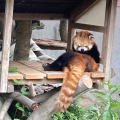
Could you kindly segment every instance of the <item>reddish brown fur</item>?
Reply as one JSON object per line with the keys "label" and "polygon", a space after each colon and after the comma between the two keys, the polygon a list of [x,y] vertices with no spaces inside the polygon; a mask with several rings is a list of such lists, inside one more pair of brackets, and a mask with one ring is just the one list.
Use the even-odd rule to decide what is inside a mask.
{"label": "reddish brown fur", "polygon": [[[88,48],[89,45],[93,45],[94,43],[94,38],[92,37],[88,37],[90,36],[90,32],[88,31],[80,31],[75,33],[77,34],[73,37],[72,42],[78,46],[80,46],[78,45],[82,46],[86,45]],[[89,51],[89,48],[88,49]]]}
{"label": "reddish brown fur", "polygon": [[[73,59],[69,62],[67,67],[64,67],[64,72],[65,74],[63,80],[63,85],[60,92],[59,96],[56,103],[55,108],[56,111],[60,111],[62,112],[67,109],[72,99],[74,93],[77,87],[79,80],[82,76],[83,75],[85,70],[87,69],[91,71],[96,71],[98,69],[98,65],[90,56],[82,54],[77,53],[73,53],[76,54]],[[90,66],[89,67],[89,68],[86,67]],[[85,61],[86,60],[88,61]]]}

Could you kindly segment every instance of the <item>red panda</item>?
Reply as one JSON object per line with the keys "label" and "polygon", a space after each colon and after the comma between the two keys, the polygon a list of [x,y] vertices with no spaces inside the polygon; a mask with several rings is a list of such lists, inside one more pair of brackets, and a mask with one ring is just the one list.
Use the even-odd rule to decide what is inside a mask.
{"label": "red panda", "polygon": [[[98,70],[99,64],[94,60],[94,58],[90,55],[89,54],[84,54],[79,52],[79,50],[81,51],[81,48],[79,49],[79,47],[83,46],[81,44],[78,44],[79,42],[77,43],[76,39],[74,38],[74,43],[73,46],[75,48],[76,52],[67,52],[58,57],[54,62],[52,62],[50,65],[49,63],[43,64],[43,68],[44,68],[44,70],[47,70],[47,71],[63,71],[64,72],[63,84],[59,96],[56,102],[56,104],[55,104],[55,111],[60,111],[62,112],[65,111],[67,109],[72,99],[73,95],[78,85],[79,79],[83,76],[84,72],[93,72]],[[82,34],[80,34],[80,39],[81,39],[80,41],[83,40],[83,43],[85,43],[84,46],[82,49],[84,49],[86,51],[86,49],[84,49],[84,47],[87,48],[87,46],[91,45],[92,47],[89,48],[92,48],[94,45],[91,45],[91,44],[94,44],[94,42],[91,40],[91,42],[88,45],[87,42],[84,42],[84,41],[88,41],[89,40],[89,37],[88,34],[85,33],[84,36],[83,33]],[[88,40],[85,40],[85,39],[88,39]],[[83,36],[81,37],[81,35]],[[77,47],[75,45],[77,45]],[[78,41],[78,38],[77,38]]]}
{"label": "red panda", "polygon": [[72,42],[72,49],[74,52],[78,52],[82,54],[86,54],[91,56],[95,61],[96,63],[100,63],[100,54],[97,47],[96,43],[95,43],[93,34],[89,33],[91,32],[85,31],[79,31],[81,32],[76,32],[76,35],[73,37]]}

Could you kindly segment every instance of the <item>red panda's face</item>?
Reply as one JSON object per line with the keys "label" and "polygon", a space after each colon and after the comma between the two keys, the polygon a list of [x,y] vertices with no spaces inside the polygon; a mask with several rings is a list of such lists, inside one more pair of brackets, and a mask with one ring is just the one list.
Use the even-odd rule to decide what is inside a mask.
{"label": "red panda's face", "polygon": [[87,31],[79,31],[81,32],[76,32],[76,34],[73,38],[73,46],[76,51],[80,51],[83,52],[91,50],[94,44],[94,42],[93,38],[94,38],[92,34]]}

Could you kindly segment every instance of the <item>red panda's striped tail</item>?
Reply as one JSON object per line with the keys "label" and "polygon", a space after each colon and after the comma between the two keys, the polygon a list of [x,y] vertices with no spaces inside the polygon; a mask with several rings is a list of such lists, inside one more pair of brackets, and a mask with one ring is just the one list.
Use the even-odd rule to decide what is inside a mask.
{"label": "red panda's striped tail", "polygon": [[78,85],[79,80],[84,73],[85,68],[85,64],[84,63],[80,63],[80,60],[78,65],[78,63],[73,63],[75,64],[71,63],[70,62],[69,67],[65,67],[64,70],[65,75],[64,76],[63,83],[59,96],[55,105],[55,111],[59,111],[61,112],[65,111],[68,107],[73,97],[73,95]]}

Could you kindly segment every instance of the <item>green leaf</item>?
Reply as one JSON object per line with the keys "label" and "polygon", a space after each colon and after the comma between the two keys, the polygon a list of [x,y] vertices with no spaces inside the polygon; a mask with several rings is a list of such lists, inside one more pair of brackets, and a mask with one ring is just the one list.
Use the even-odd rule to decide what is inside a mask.
{"label": "green leaf", "polygon": [[104,104],[106,104],[106,101],[103,96],[99,96],[98,94],[97,99],[98,99]]}
{"label": "green leaf", "polygon": [[111,95],[110,91],[106,91],[105,98],[105,100],[110,101],[111,99]]}
{"label": "green leaf", "polygon": [[112,102],[111,105],[112,108],[117,107],[119,107],[120,106],[120,102]]}
{"label": "green leaf", "polygon": [[29,95],[29,92],[27,92],[25,86],[22,86],[21,91],[21,93],[25,95]]}
{"label": "green leaf", "polygon": [[13,79],[13,82],[17,85],[23,85],[25,84],[21,81],[16,79]]}
{"label": "green leaf", "polygon": [[21,120],[16,118],[14,119],[12,120]]}
{"label": "green leaf", "polygon": [[[110,102],[108,102],[105,107],[102,115],[100,119],[100,120],[114,120],[112,118],[111,109]],[[103,119],[101,119],[101,118],[102,118]]]}
{"label": "green leaf", "polygon": [[24,110],[22,106],[21,106],[19,102],[17,102],[15,106],[17,109],[23,112],[24,112]]}
{"label": "green leaf", "polygon": [[9,67],[8,71],[11,72],[17,72],[18,71],[17,67]]}
{"label": "green leaf", "polygon": [[105,95],[105,91],[102,91],[104,92],[97,90],[93,90],[95,91],[91,91],[91,93],[97,93],[95,94]]}
{"label": "green leaf", "polygon": [[116,111],[113,112],[112,110],[112,112],[113,120],[119,120],[120,118],[119,117],[119,113],[116,113]]}

